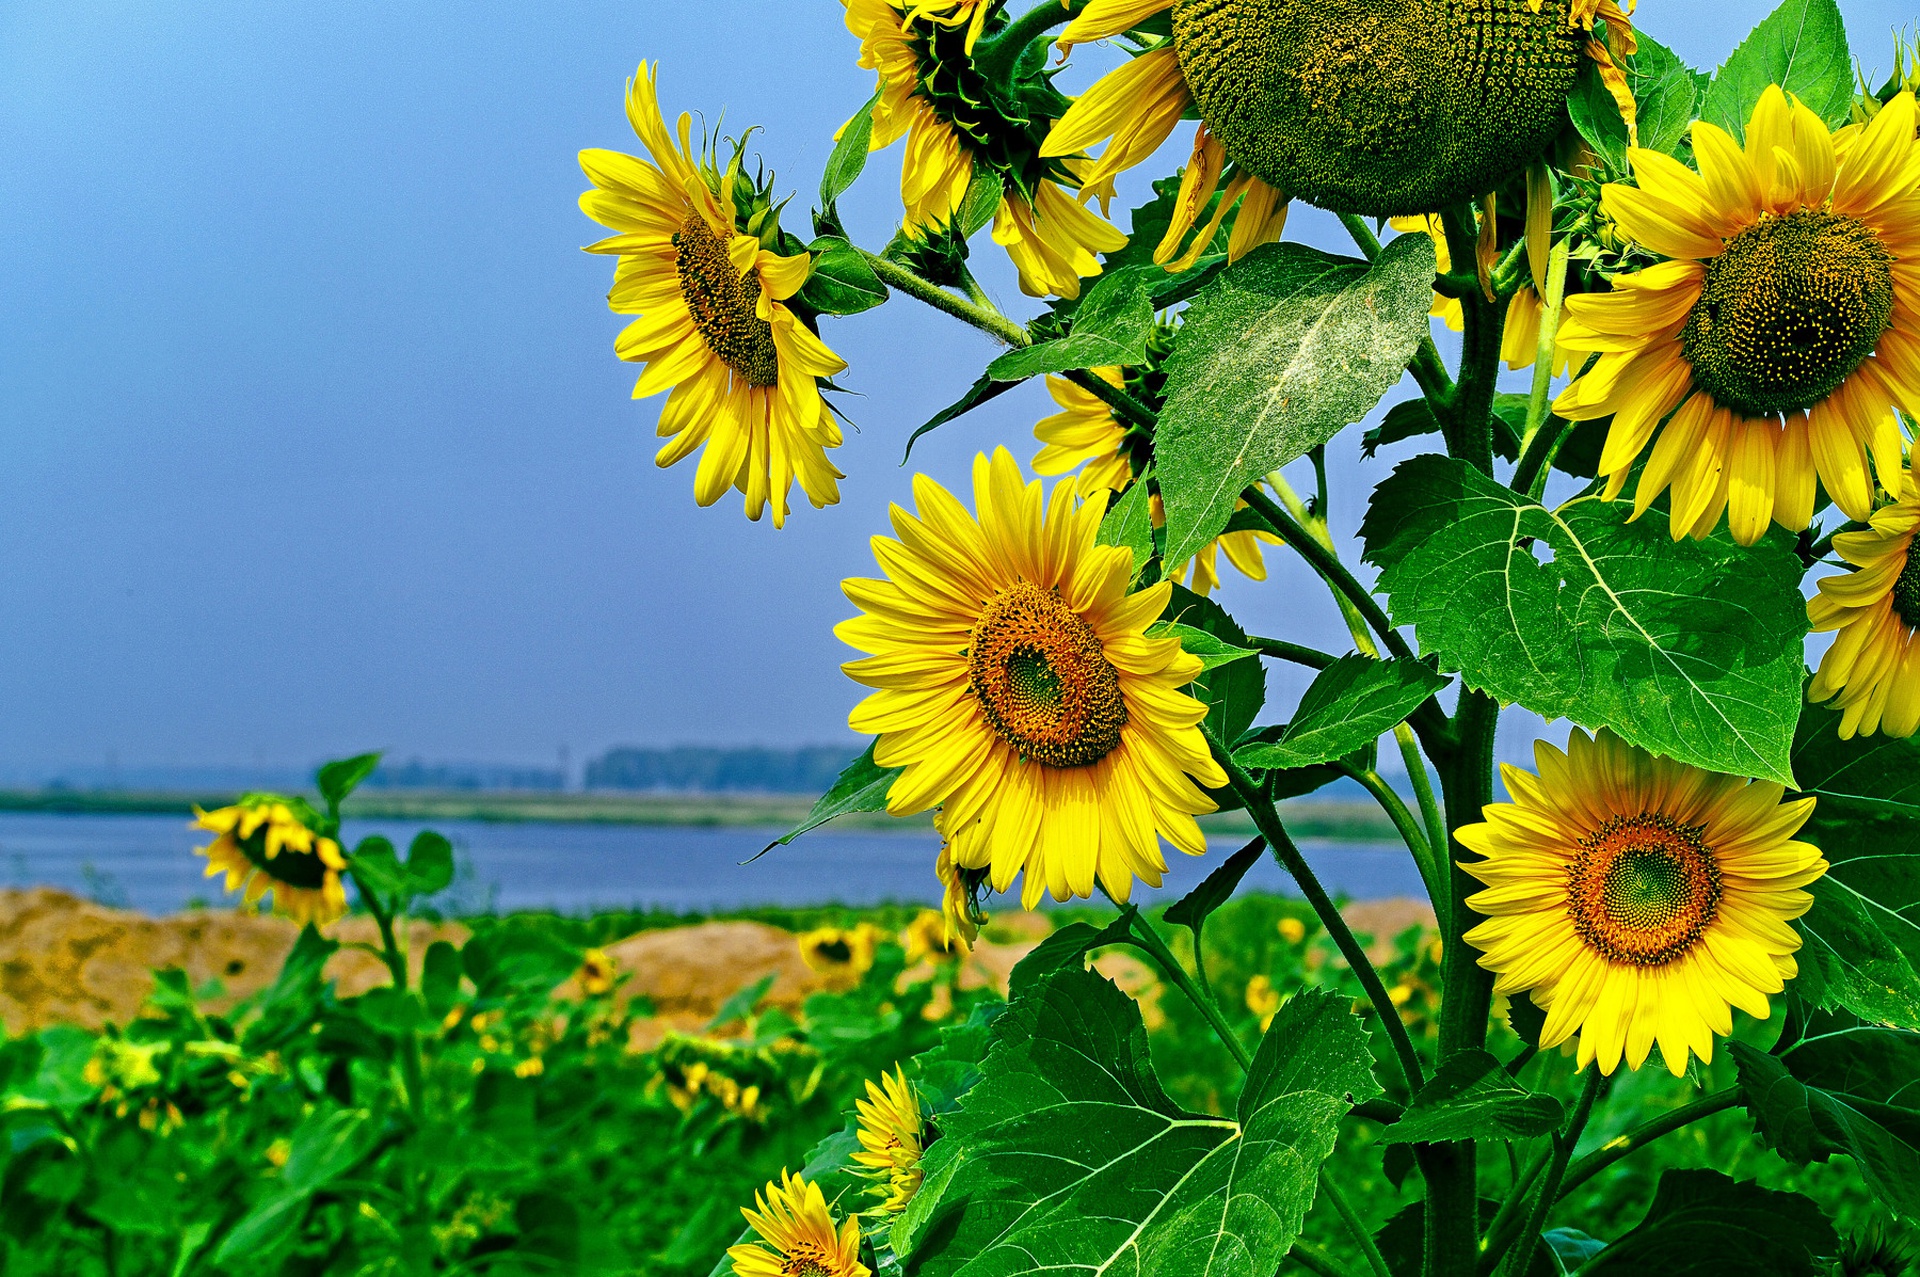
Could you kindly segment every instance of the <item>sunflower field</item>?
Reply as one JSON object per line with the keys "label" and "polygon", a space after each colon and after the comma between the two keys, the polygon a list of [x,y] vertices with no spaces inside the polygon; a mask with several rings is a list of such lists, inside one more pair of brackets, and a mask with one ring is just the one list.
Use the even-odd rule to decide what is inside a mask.
{"label": "sunflower field", "polygon": [[[450,872],[445,841],[341,843],[340,808],[374,757],[322,768],[317,801],[259,793],[202,816],[209,873],[307,928],[273,989],[217,1016],[177,973],[161,973],[150,1016],[99,1035],[51,1028],[7,1043],[0,1219],[7,1273],[676,1273],[755,1276],[1481,1277],[1906,1273],[1920,1198],[1920,491],[1910,461],[1920,397],[1920,57],[1897,39],[1889,78],[1862,71],[1834,0],[1787,0],[1709,73],[1643,30],[1685,9],[1601,0],[842,0],[851,56],[873,72],[803,213],[728,139],[662,106],[699,78],[641,63],[624,98],[638,153],[581,152],[624,359],[642,366],[634,398],[659,396],[660,467],[688,464],[700,506],[734,494],[751,520],[839,502],[840,395],[864,375],[832,351],[833,327],[884,305],[931,307],[1004,347],[916,438],[1035,378],[1056,401],[1029,474],[1006,446],[979,455],[960,494],[923,475],[872,542],[876,573],[845,580],[853,729],[873,741],[788,839],[848,813],[934,814],[943,907],[900,934],[868,923],[803,936],[808,960],[852,973],[792,1016],[747,988],[705,1032],[634,1051],[616,982],[568,925],[499,920],[410,956],[394,923]],[[1279,804],[1345,777],[1378,800],[1427,889],[1436,931],[1363,937],[1299,852]],[[1250,633],[1212,597],[1227,572],[1262,581],[1274,555],[1300,555],[1348,622],[1350,651]],[[1326,445],[1386,404],[1364,447],[1412,446],[1367,498],[1361,571],[1330,531]],[[954,978],[999,898],[1062,907],[1000,991]],[[875,151],[903,144],[899,231],[885,245],[856,244],[837,208]],[[321,977],[332,925],[356,904],[377,922],[389,986],[344,999]],[[1495,764],[1495,731],[1509,710],[1572,726],[1523,765]],[[1143,912],[1135,885],[1160,886],[1169,852],[1208,858],[1212,873],[1177,904]],[[1031,305],[1007,315],[973,276],[970,254],[1004,251]],[[1338,255],[1286,238],[1294,202],[1336,214],[1353,247]],[[1241,810],[1260,836],[1238,850],[1209,845],[1196,817]],[[1291,874],[1297,900],[1235,894],[1265,856]],[[1298,704],[1267,704],[1268,662],[1312,672]],[[1094,965],[1119,952],[1151,974],[1152,998]],[[1100,73],[1071,98],[1054,81],[1069,56]],[[1111,207],[1126,174],[1154,195],[1132,211]]]}

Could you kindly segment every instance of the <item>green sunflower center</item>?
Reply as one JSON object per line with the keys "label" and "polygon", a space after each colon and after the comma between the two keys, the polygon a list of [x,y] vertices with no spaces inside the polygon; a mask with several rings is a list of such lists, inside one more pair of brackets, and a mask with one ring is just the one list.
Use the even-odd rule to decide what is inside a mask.
{"label": "green sunflower center", "polygon": [[247,860],[268,877],[293,888],[318,889],[324,885],[329,868],[318,854],[284,847],[270,859],[266,854],[267,835],[270,825],[264,824],[246,839],[235,838],[235,842]]}
{"label": "green sunflower center", "polygon": [[1067,606],[1056,592],[1023,581],[997,593],[986,605],[971,634],[968,653],[971,686],[992,729],[1025,759],[1056,767],[1086,766],[1099,761],[1117,746],[1128,718],[1117,669],[1103,656],[1101,641],[1087,622]]}
{"label": "green sunflower center", "polygon": [[1903,567],[1891,590],[1891,605],[1896,614],[1911,629],[1920,630],[1920,556],[1916,556],[1910,544]]}
{"label": "green sunflower center", "polygon": [[1547,0],[1536,14],[1527,0],[1178,0],[1173,12],[1174,41],[1182,72],[1209,126],[1235,161],[1276,188],[1335,211],[1381,216],[1429,212],[1494,189],[1541,153],[1560,128],[1563,103],[1578,70],[1586,35],[1568,24],[1568,0]]}
{"label": "green sunflower center", "polygon": [[[931,105],[937,117],[952,127],[960,143],[975,160],[1016,178],[1027,190],[1054,167],[1039,159],[1037,141],[1047,121],[1036,117],[1019,95],[998,92],[998,86],[980,73],[965,48],[969,22],[942,23],[923,16],[904,28],[918,65],[915,93]],[[1007,25],[1004,7],[988,18],[982,34],[989,38]],[[911,5],[897,4],[897,8],[911,9]]]}
{"label": "green sunflower center", "polygon": [[1702,293],[1681,333],[1682,349],[1697,384],[1720,405],[1752,418],[1807,410],[1837,389],[1871,352],[1890,323],[1894,302],[1892,257],[1871,229],[1858,219],[1811,208],[1762,220],[1730,240],[1708,267]]}
{"label": "green sunflower center", "polygon": [[696,214],[672,238],[681,290],[693,321],[711,351],[752,387],[772,387],[778,383],[778,356],[771,325],[756,313],[762,292],[757,269],[742,274],[734,268],[726,243]]}
{"label": "green sunflower center", "polygon": [[1569,867],[1569,912],[1579,935],[1593,949],[1611,961],[1640,966],[1661,966],[1689,953],[1716,915],[1721,892],[1721,875],[1713,855],[1700,838],[1701,828],[1683,826],[1664,814],[1645,812],[1638,815],[1615,817],[1580,842],[1581,853]]}

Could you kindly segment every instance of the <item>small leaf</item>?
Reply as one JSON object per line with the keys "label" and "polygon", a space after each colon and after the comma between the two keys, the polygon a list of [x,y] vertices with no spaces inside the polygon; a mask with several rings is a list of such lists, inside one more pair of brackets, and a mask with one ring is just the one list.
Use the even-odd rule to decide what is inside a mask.
{"label": "small leaf", "polygon": [[377,768],[382,757],[381,752],[371,752],[349,758],[328,762],[319,768],[316,775],[317,785],[323,800],[330,805],[337,806]]}
{"label": "small leaf", "polygon": [[1424,397],[1404,401],[1390,407],[1381,424],[1364,432],[1361,445],[1363,457],[1372,458],[1379,448],[1411,438],[1440,433],[1442,425]]}
{"label": "small leaf", "polygon": [[411,842],[406,866],[409,894],[417,896],[431,895],[445,889],[451,882],[454,874],[454,853],[452,844],[445,836],[430,830],[422,830]]}
{"label": "small leaf", "polygon": [[1262,246],[1222,272],[1193,302],[1166,371],[1165,402],[1155,440],[1160,487],[1167,510],[1167,562],[1185,563],[1226,526],[1246,485],[1298,458],[1366,414],[1399,379],[1428,327],[1435,259],[1431,237],[1405,234],[1391,242],[1372,265],[1291,243]]}
{"label": "small leaf", "polygon": [[580,965],[581,953],[544,928],[507,922],[489,927],[469,939],[461,951],[462,966],[482,999],[502,999],[517,996],[543,996],[573,973]]}
{"label": "small leaf", "polygon": [[999,171],[988,165],[979,165],[957,212],[957,220],[961,239],[968,239],[993,221],[1004,199],[1005,193],[1004,180]]}
{"label": "small leaf", "polygon": [[833,209],[839,196],[851,187],[863,171],[868,159],[873,123],[873,111],[879,100],[877,92],[844,126],[823,172],[820,189],[821,206],[824,211]]}
{"label": "small leaf", "polygon": [[408,876],[398,857],[392,842],[383,836],[373,835],[359,842],[349,862],[350,870],[369,887],[384,896],[400,897],[408,890]]}
{"label": "small leaf", "polygon": [[311,1195],[307,1193],[283,1190],[256,1204],[235,1224],[211,1258],[218,1265],[231,1261],[251,1260],[272,1252],[292,1237],[304,1222]]}
{"label": "small leaf", "polygon": [[1071,966],[1084,966],[1084,959],[1091,950],[1107,945],[1129,942],[1132,936],[1131,924],[1134,914],[1130,909],[1101,929],[1084,922],[1076,922],[1055,930],[1016,963],[1009,977],[1009,998],[1016,998],[1026,994],[1044,977]]}
{"label": "small leaf", "polygon": [[1136,580],[1155,553],[1151,508],[1151,494],[1147,481],[1148,475],[1144,474],[1129,486],[1103,518],[1097,540],[1098,544],[1126,546],[1132,554],[1133,565],[1130,579]]}
{"label": "small leaf", "polygon": [[775,982],[775,975],[769,974],[757,981],[738,990],[723,1003],[707,1027],[709,1033],[733,1023],[747,1021]]}
{"label": "small leaf", "polygon": [[913,431],[907,442],[902,465],[910,458],[912,447],[919,438],[937,428],[967,413],[1013,388],[1018,382],[997,380],[989,374],[982,374],[959,400],[945,408]]}
{"label": "small leaf", "polygon": [[[1636,103],[1640,146],[1666,154],[1677,152],[1704,94],[1697,74],[1672,51],[1645,34],[1636,31],[1637,50],[1620,64]],[[1601,79],[1597,63],[1583,59],[1576,88],[1568,99],[1569,114],[1582,137],[1605,159],[1613,172],[1623,175],[1631,171],[1627,154],[1628,132],[1614,98]]]}
{"label": "small leaf", "polygon": [[1197,937],[1207,917],[1230,899],[1247,872],[1264,856],[1266,849],[1264,838],[1256,838],[1219,865],[1195,888],[1166,910],[1163,917],[1168,924],[1187,926]]}
{"label": "small leaf", "polygon": [[1296,768],[1329,762],[1369,745],[1394,728],[1450,681],[1416,662],[1378,659],[1353,653],[1318,673],[1302,699],[1296,712],[1278,743],[1248,745],[1236,751],[1234,758],[1244,766],[1272,769]]}
{"label": "small leaf", "polygon": [[992,361],[987,374],[1000,381],[1017,381],[1044,374],[1108,366],[1144,365],[1147,361],[1147,343],[1154,330],[1154,309],[1149,287],[1165,274],[1156,267],[1133,267],[1107,273],[1094,284],[1072,314],[1072,327],[1068,336],[1010,351]]}
{"label": "small leaf", "polygon": [[365,1110],[317,1110],[303,1120],[292,1135],[287,1161],[281,1171],[282,1182],[292,1190],[310,1193],[319,1190],[353,1169],[372,1152],[379,1139],[380,1126]]}
{"label": "small leaf", "polygon": [[462,974],[459,950],[447,940],[435,940],[427,949],[423,959],[421,990],[431,1015],[437,1019],[446,1016],[458,1001]]}
{"label": "small leaf", "polygon": [[1510,1078],[1495,1056],[1483,1050],[1469,1050],[1452,1055],[1424,1085],[1399,1121],[1387,1127],[1379,1138],[1384,1143],[1418,1143],[1481,1139],[1517,1140],[1540,1136],[1558,1130],[1565,1116],[1561,1103],[1551,1096],[1534,1093]]}
{"label": "small leaf", "polygon": [[1814,1277],[1827,1271],[1819,1257],[1833,1254],[1839,1240],[1815,1203],[1801,1194],[1763,1189],[1711,1170],[1668,1170],[1662,1175],[1643,1222],[1599,1253],[1581,1269],[1581,1277],[1641,1277],[1652,1272],[1667,1277]]}
{"label": "small leaf", "polygon": [[1583,496],[1550,511],[1455,459],[1422,455],[1400,465],[1376,490],[1362,529],[1367,558],[1382,569],[1378,582],[1397,624],[1412,624],[1423,650],[1469,686],[1552,719],[1566,717],[1586,728],[1608,727],[1633,744],[1707,770],[1792,783],[1789,751],[1800,708],[1806,614],[1793,538],[1775,529],[1753,547],[1738,547],[1723,528],[1704,541],[1672,541],[1663,516],[1630,522],[1631,503]]}
{"label": "small leaf", "polygon": [[799,299],[818,313],[851,316],[877,306],[888,300],[889,292],[861,252],[844,239],[836,236],[821,236],[808,246],[814,256],[810,273],[799,294]]}
{"label": "small leaf", "polygon": [[1738,141],[1744,141],[1748,118],[1765,90],[1775,84],[1804,103],[1832,127],[1847,122],[1854,95],[1853,65],[1842,15],[1835,0],[1786,0],[1768,17],[1761,22],[1713,77],[1700,109],[1700,118],[1727,130]]}
{"label": "small leaf", "polygon": [[1161,621],[1150,626],[1146,633],[1149,638],[1173,637],[1179,640],[1184,651],[1199,658],[1204,672],[1235,661],[1258,657],[1258,650],[1232,644],[1203,629],[1177,622]]}
{"label": "small leaf", "polygon": [[903,768],[882,768],[873,762],[874,743],[870,742],[861,755],[847,766],[826,794],[816,801],[804,822],[763,849],[762,855],[776,846],[781,846],[841,815],[885,810],[887,795],[895,778]]}
{"label": "small leaf", "polygon": [[[1205,725],[1229,746],[1245,732],[1264,705],[1267,674],[1261,661],[1235,661],[1204,672],[1192,685],[1192,693],[1210,708]],[[1247,635],[1220,605],[1176,584],[1162,618],[1167,621],[1203,630],[1231,647],[1247,648]]]}

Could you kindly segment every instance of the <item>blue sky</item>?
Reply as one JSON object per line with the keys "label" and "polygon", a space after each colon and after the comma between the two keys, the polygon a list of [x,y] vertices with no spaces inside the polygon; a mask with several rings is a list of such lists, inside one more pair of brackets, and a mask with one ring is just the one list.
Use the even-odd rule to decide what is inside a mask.
{"label": "blue sky", "polygon": [[[735,501],[695,508],[691,468],[653,468],[655,402],[629,401],[634,370],[613,358],[608,262],[577,251],[597,235],[576,209],[578,148],[636,149],[620,111],[623,82],[641,58],[659,58],[664,104],[765,127],[755,143],[795,199],[797,231],[834,129],[872,90],[833,0],[501,4],[259,0],[173,4],[18,0],[0,9],[0,709],[0,768],[99,763],[288,765],[371,746],[439,758],[547,761],[565,744],[576,760],[614,743],[792,743],[841,739],[857,690],[839,674],[840,577],[873,571],[867,541],[908,487],[900,449],[910,429],[957,395],[993,351],[986,339],[903,298],[822,333],[853,365],[842,505],[797,509],[785,532],[745,522]],[[974,450],[1005,441],[1025,460],[1047,396],[1030,385],[922,441],[913,466],[956,486]],[[1335,646],[1345,633],[1311,577],[1283,561],[1267,586],[1230,585],[1223,598],[1251,628]],[[1769,6],[1761,0],[1646,1],[1640,22],[1699,67],[1716,65]],[[846,205],[857,237],[877,247],[897,217],[897,151],[877,160]],[[1356,429],[1336,444],[1335,524],[1348,533],[1388,461],[1358,462]],[[1857,57],[1885,67],[1891,29],[1912,14],[1896,0],[1842,0]],[[975,249],[985,280],[1014,316],[1032,313],[984,235]],[[1301,211],[1292,236],[1340,249],[1331,219]],[[1069,86],[1104,63],[1087,48]]]}

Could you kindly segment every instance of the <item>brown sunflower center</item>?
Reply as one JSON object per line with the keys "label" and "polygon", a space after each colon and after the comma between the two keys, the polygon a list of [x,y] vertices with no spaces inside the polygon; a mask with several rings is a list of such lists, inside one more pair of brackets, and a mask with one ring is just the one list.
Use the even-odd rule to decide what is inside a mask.
{"label": "brown sunflower center", "polygon": [[1539,154],[1560,128],[1563,100],[1574,83],[1586,37],[1568,22],[1568,0],[1549,0],[1538,9],[1527,0],[1178,0],[1173,12],[1174,43],[1185,78],[1209,126],[1234,160],[1278,189],[1336,211],[1382,216],[1428,212],[1493,189]]}
{"label": "brown sunflower center", "polygon": [[1063,602],[1057,592],[1022,581],[999,592],[987,603],[971,633],[968,654],[972,688],[992,729],[1025,759],[1056,767],[1085,766],[1099,761],[1117,746],[1128,718],[1117,670],[1103,655],[1101,642],[1090,625]]}
{"label": "brown sunflower center", "polygon": [[1579,935],[1594,950],[1611,961],[1642,966],[1661,966],[1689,952],[1715,917],[1721,893],[1721,874],[1711,850],[1701,841],[1699,827],[1684,826],[1662,814],[1647,812],[1611,819],[1580,842],[1582,851],[1569,868],[1569,912]]}
{"label": "brown sunflower center", "polygon": [[1911,629],[1920,630],[1920,556],[1915,555],[1913,548],[1909,543],[1902,569],[1891,590],[1891,605],[1896,614]]}
{"label": "brown sunflower center", "polygon": [[817,943],[814,951],[817,958],[830,963],[843,965],[852,963],[853,955],[851,946],[845,940],[825,940]]}
{"label": "brown sunflower center", "polygon": [[837,1277],[842,1271],[816,1243],[800,1242],[784,1256],[780,1271],[784,1277]]}
{"label": "brown sunflower center", "polygon": [[1891,321],[1894,299],[1892,257],[1869,226],[1857,219],[1822,210],[1808,209],[1762,220],[1733,238],[1708,266],[1701,297],[1687,317],[1681,336],[1683,354],[1692,368],[1695,383],[1722,406],[1753,418],[1806,410],[1836,390],[1872,351]]}
{"label": "brown sunflower center", "polygon": [[701,217],[694,215],[672,238],[681,290],[694,324],[712,352],[752,387],[771,387],[778,383],[778,358],[771,325],[756,314],[762,290],[757,269],[741,274],[733,265],[726,242],[713,232]]}
{"label": "brown sunflower center", "polygon": [[265,852],[269,824],[263,824],[245,839],[235,838],[236,844],[248,861],[269,877],[290,887],[317,890],[325,884],[328,867],[315,852],[283,848],[270,859]]}

